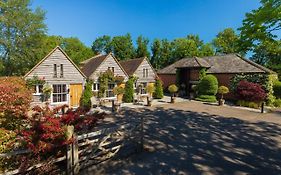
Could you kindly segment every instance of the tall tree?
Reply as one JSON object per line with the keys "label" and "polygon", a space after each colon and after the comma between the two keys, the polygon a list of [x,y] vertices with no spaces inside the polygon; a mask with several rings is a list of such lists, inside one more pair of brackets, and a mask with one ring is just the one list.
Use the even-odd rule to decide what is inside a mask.
{"label": "tall tree", "polygon": [[103,35],[102,37],[98,37],[93,43],[92,45],[92,49],[95,54],[104,53],[108,54],[108,53],[112,51],[111,44],[110,46],[111,42],[111,37],[107,35]]}
{"label": "tall tree", "polygon": [[281,43],[280,36],[276,35],[276,32],[281,30],[281,0],[260,0],[261,6],[257,9],[250,12],[246,14],[246,18],[243,21],[243,26],[239,29],[241,32],[241,40],[240,44],[243,51],[245,52],[250,51],[254,53],[251,59],[257,62],[265,65],[271,68],[276,71],[281,75]]}
{"label": "tall tree", "polygon": [[162,39],[161,42],[161,58],[159,62],[161,68],[162,68],[169,65],[171,62],[172,64],[172,43],[170,42],[166,39]]}
{"label": "tall tree", "polygon": [[128,34],[121,36],[117,36],[113,37],[113,38],[110,44],[113,52],[117,59],[120,60],[125,60],[129,59],[134,58],[135,54],[134,47],[132,41],[131,36],[128,32]]}
{"label": "tall tree", "polygon": [[198,48],[202,47],[204,43],[203,40],[200,39],[199,35],[195,35],[191,34],[189,35],[187,35],[187,39],[192,40],[194,41],[197,47]]}
{"label": "tall tree", "polygon": [[215,52],[213,46],[211,45],[213,44],[207,43],[205,44],[204,44],[201,46],[199,50],[200,50],[200,52],[199,56],[203,57],[207,56],[211,56],[215,55]]}
{"label": "tall tree", "polygon": [[36,55],[36,51],[41,45],[42,38],[46,32],[46,26],[43,22],[45,17],[45,12],[38,7],[34,12],[30,6],[30,0],[11,0],[7,1],[1,1],[0,4],[0,44],[0,58],[4,68],[1,75],[22,75],[33,66],[35,62],[37,62],[39,58]]}
{"label": "tall tree", "polygon": [[193,40],[188,39],[184,38],[177,38],[179,39],[175,39],[172,43],[173,51],[172,50],[173,61],[176,61],[185,57],[188,57],[199,56],[199,51],[197,47],[196,42]]}
{"label": "tall tree", "polygon": [[137,43],[136,56],[137,58],[144,57],[150,58],[150,54],[147,47],[148,47],[149,40],[147,39],[149,38],[144,38],[141,34],[137,39]]}
{"label": "tall tree", "polygon": [[83,44],[78,38],[72,37],[66,38],[59,36],[45,36],[42,42],[40,49],[37,50],[37,54],[40,59],[41,59],[47,55],[54,47],[59,46],[63,49],[72,60],[77,64],[95,55],[93,51],[88,47]]}
{"label": "tall tree", "polygon": [[221,32],[220,31],[214,40],[213,39],[213,44],[215,48],[217,53],[224,54],[232,53],[236,53],[240,51],[239,42],[239,37],[232,28],[227,28]]}
{"label": "tall tree", "polygon": [[93,51],[88,47],[83,44],[79,39],[74,37],[69,37],[71,38],[65,38],[64,37],[63,42],[61,45],[64,50],[75,63],[78,64],[83,61],[90,58],[95,55]]}
{"label": "tall tree", "polygon": [[161,58],[161,41],[159,39],[155,39],[152,44],[151,47],[152,56],[151,59],[151,63],[155,69],[159,69],[161,66],[159,62]]}

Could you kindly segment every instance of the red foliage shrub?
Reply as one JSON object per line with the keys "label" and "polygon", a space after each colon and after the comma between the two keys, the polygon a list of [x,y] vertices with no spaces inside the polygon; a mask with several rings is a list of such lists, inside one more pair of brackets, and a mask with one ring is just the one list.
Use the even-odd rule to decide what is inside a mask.
{"label": "red foliage shrub", "polygon": [[18,129],[21,125],[24,119],[28,118],[27,117],[27,113],[29,109],[32,98],[32,92],[27,88],[24,80],[20,78],[16,77],[5,77],[0,79],[0,121],[1,125],[0,127],[2,127],[9,130],[13,130]]}
{"label": "red foliage shrub", "polygon": [[53,117],[49,116],[45,116],[43,120],[36,120],[32,121],[32,127],[21,132],[22,138],[23,136],[23,141],[26,145],[28,149],[32,150],[35,154],[41,153],[45,153],[49,152],[54,151],[55,148],[61,147],[67,143],[66,140],[65,130],[61,124],[60,123],[60,119],[58,118]]}
{"label": "red foliage shrub", "polygon": [[46,106],[42,108],[36,105],[33,109],[34,113],[32,118],[29,118],[29,123],[30,127],[25,129],[20,132],[20,134],[22,137],[23,144],[26,145],[27,148],[31,150],[36,154],[40,154],[48,153],[50,152],[55,153],[61,149],[59,148],[61,148],[68,143],[66,139],[66,131],[64,126],[61,122],[59,117],[55,117],[53,111],[47,106]]}
{"label": "red foliage shrub", "polygon": [[76,131],[87,130],[89,130],[93,128],[96,124],[96,123],[99,119],[103,119],[105,115],[105,113],[98,113],[88,114],[88,111],[83,108],[79,108],[74,111],[70,109],[70,110],[67,111],[65,115],[64,113],[61,118],[61,122],[65,124],[66,125],[73,125]]}
{"label": "red foliage shrub", "polygon": [[266,95],[265,91],[260,84],[250,82],[243,80],[239,82],[236,89],[237,96],[239,100],[241,100],[253,102],[260,102],[266,99]]}

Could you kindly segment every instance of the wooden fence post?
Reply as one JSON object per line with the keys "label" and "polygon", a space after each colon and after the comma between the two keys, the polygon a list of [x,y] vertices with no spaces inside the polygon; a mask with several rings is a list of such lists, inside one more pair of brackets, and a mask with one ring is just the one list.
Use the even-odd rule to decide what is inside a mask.
{"label": "wooden fence post", "polygon": [[73,171],[73,175],[75,175],[79,174],[80,167],[79,166],[79,158],[78,145],[78,141],[75,133],[73,136],[74,141],[72,145],[72,161]]}
{"label": "wooden fence post", "polygon": [[71,145],[67,145],[66,152],[66,163],[67,165],[66,170],[66,174],[68,175],[72,175],[72,161],[73,163],[72,156],[72,143]]}
{"label": "wooden fence post", "polygon": [[[66,150],[66,174],[69,175],[73,175],[73,160],[74,162],[73,157],[73,143],[69,144],[71,145],[67,145]],[[67,140],[71,139],[72,138],[73,140],[74,128],[73,126],[67,126]]]}

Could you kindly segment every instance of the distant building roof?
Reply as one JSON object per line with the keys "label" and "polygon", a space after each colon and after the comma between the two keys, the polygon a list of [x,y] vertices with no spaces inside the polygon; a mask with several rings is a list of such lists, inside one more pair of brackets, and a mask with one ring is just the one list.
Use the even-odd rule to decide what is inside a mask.
{"label": "distant building roof", "polygon": [[158,71],[158,74],[176,74],[176,70],[177,68],[181,68],[188,67],[186,68],[199,67],[204,67],[209,68],[207,72],[208,73],[275,73],[275,72],[249,60],[244,58],[237,54],[226,54],[228,55],[213,56],[200,58],[194,57],[196,58],[184,58],[178,61],[173,64],[166,67]]}
{"label": "distant building roof", "polygon": [[120,61],[120,63],[123,68],[129,76],[134,74],[137,69],[143,61],[143,60],[147,58],[143,57],[141,58],[130,59],[128,60]]}
{"label": "distant building roof", "polygon": [[82,72],[88,77],[97,69],[106,58],[109,55],[98,55],[96,56],[95,56],[89,59],[82,62],[81,63],[82,68]]}

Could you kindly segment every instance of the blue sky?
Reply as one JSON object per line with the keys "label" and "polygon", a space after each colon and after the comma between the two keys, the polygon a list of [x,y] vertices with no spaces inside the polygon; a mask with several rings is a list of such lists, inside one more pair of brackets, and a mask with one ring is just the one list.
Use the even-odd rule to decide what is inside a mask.
{"label": "blue sky", "polygon": [[130,32],[134,40],[138,35],[142,35],[152,40],[155,38],[166,38],[170,40],[180,37],[184,37],[189,34],[198,34],[205,42],[209,42],[215,37],[217,33],[225,28],[230,27],[236,29],[241,26],[246,13],[259,7],[259,0],[79,0],[33,0],[32,7],[40,7],[46,11],[46,23],[48,27],[48,34],[53,35],[60,35],[66,37],[77,37],[89,47],[98,36],[107,35],[113,36],[126,34]]}

